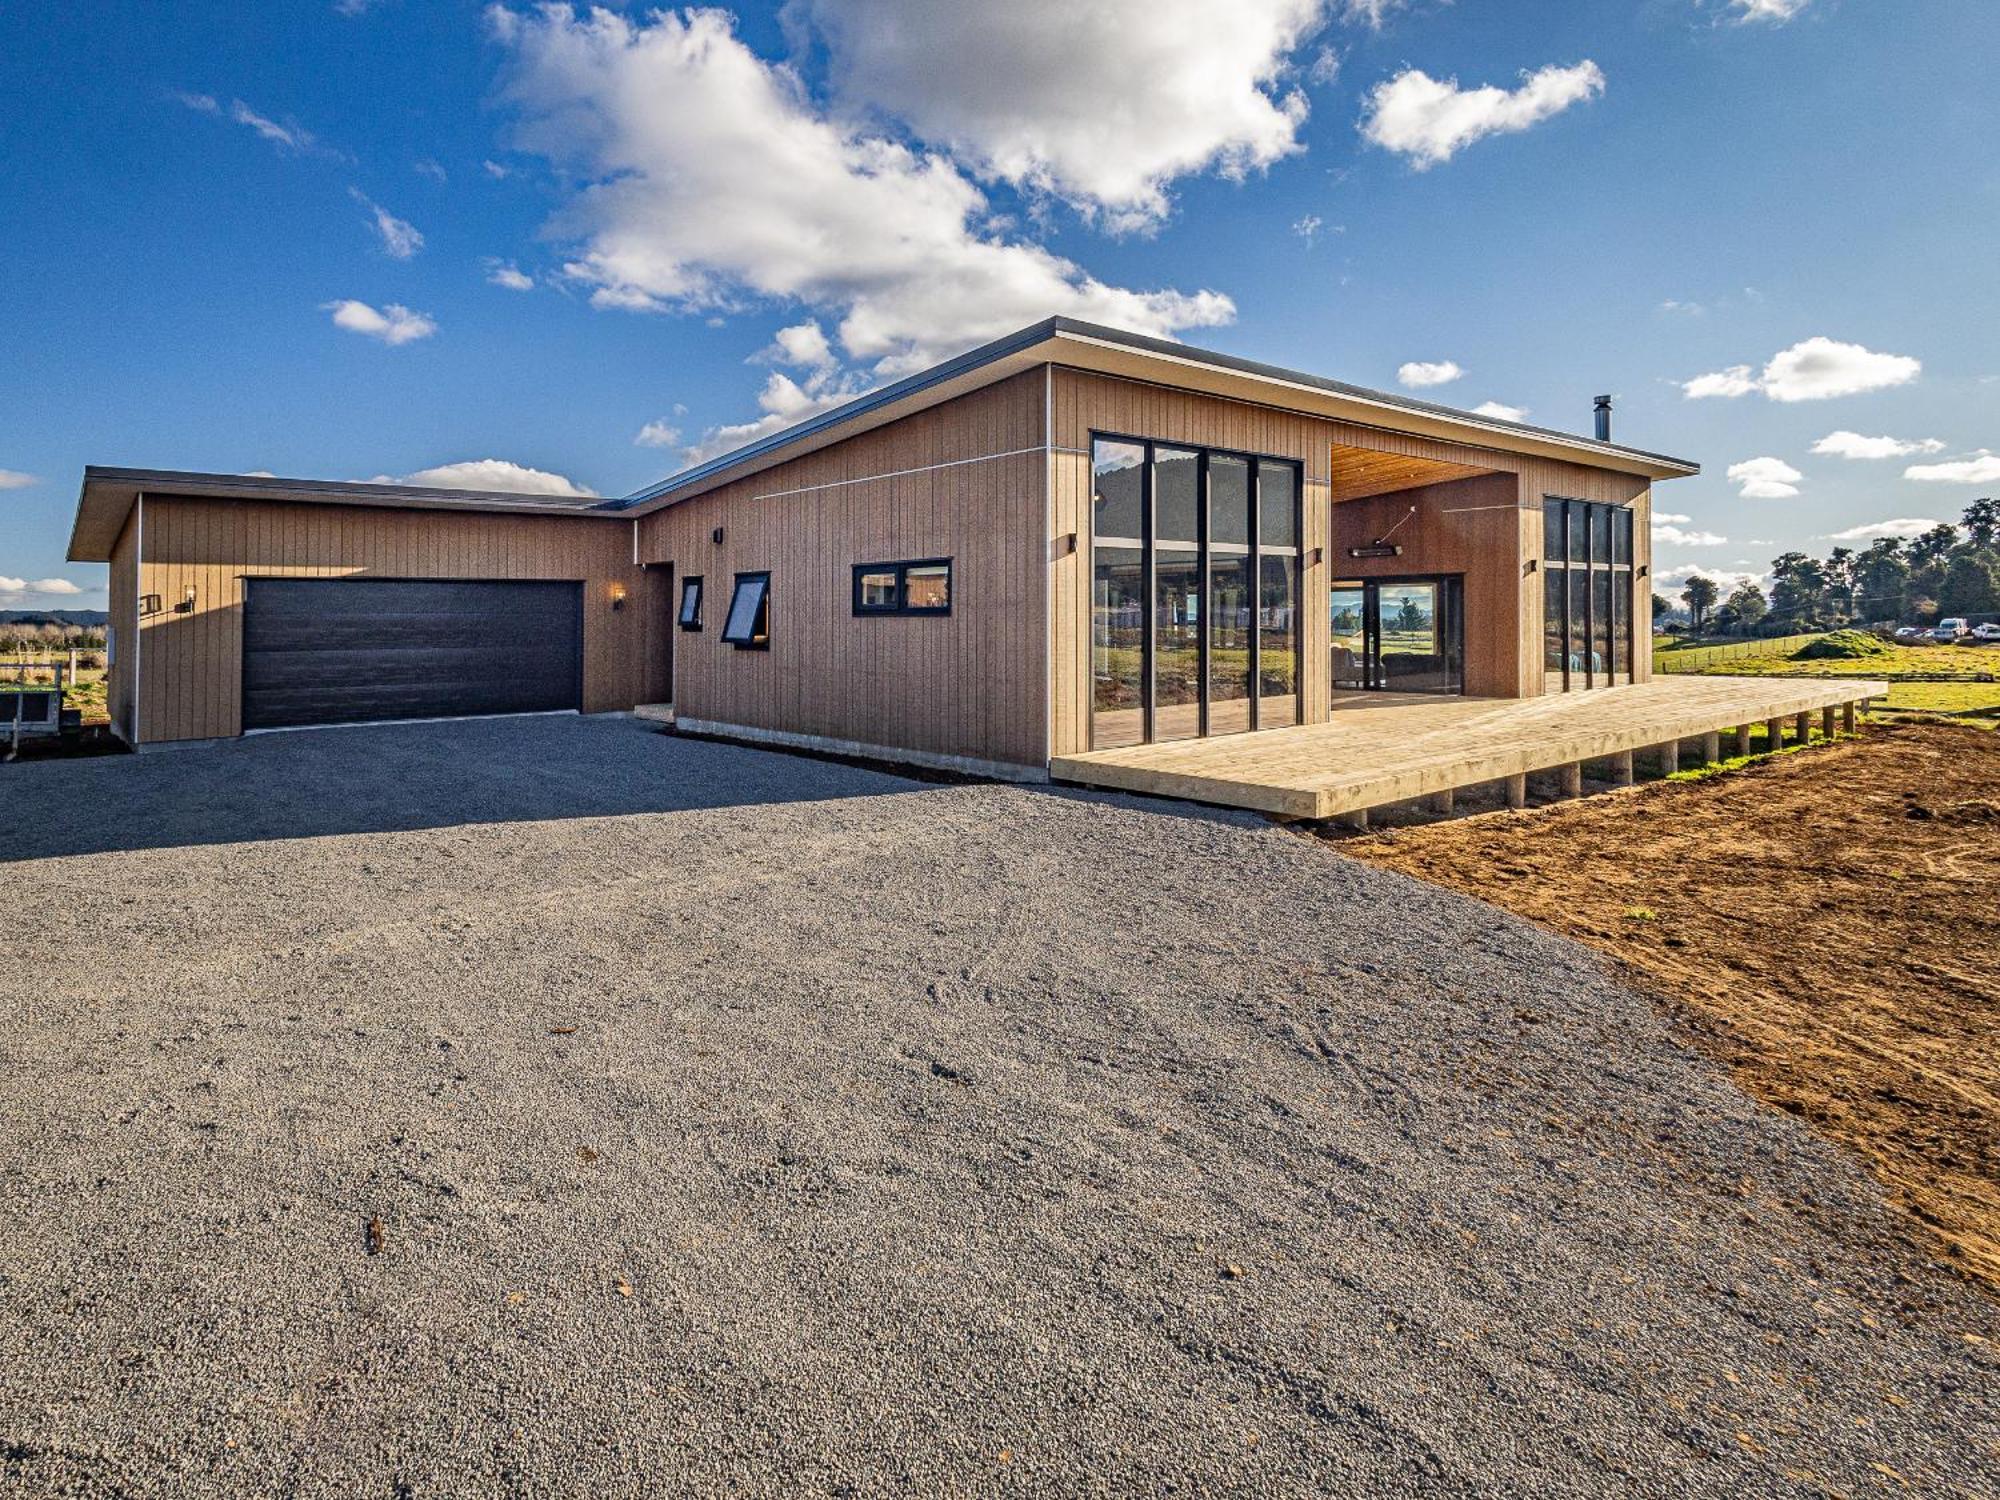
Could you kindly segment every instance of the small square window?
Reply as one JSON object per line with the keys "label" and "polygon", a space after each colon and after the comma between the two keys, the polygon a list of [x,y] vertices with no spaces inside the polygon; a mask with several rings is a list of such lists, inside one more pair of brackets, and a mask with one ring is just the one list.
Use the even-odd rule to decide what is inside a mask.
{"label": "small square window", "polygon": [[769,649],[769,573],[736,574],[732,598],[721,639],[739,649]]}
{"label": "small square window", "polygon": [[699,576],[683,578],[678,615],[678,626],[685,631],[699,631],[702,627],[701,614],[703,590],[703,579]]}
{"label": "small square window", "polygon": [[916,561],[854,565],[853,574],[853,614],[858,615],[942,615],[951,613],[952,559],[929,559]]}
{"label": "small square window", "polygon": [[855,580],[855,609],[857,613],[893,613],[899,608],[900,584],[899,570],[893,566],[878,568],[857,568]]}

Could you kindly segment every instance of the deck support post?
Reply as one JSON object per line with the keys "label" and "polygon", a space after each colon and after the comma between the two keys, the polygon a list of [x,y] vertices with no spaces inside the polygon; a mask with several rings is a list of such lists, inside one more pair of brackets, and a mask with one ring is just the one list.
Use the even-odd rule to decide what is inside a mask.
{"label": "deck support post", "polygon": [[1809,711],[1796,714],[1795,727],[1797,744],[1805,745],[1810,743],[1811,733],[1811,716]]}
{"label": "deck support post", "polygon": [[1658,758],[1660,771],[1663,776],[1670,776],[1677,773],[1680,767],[1680,744],[1678,739],[1664,743],[1658,747]]}
{"label": "deck support post", "polygon": [[1842,706],[1843,726],[1844,732],[1850,736],[1857,733],[1857,718],[1856,705],[1852,700]]}
{"label": "deck support post", "polygon": [[1735,731],[1736,747],[1737,756],[1747,758],[1751,753],[1753,726],[1747,722],[1736,727]]}
{"label": "deck support post", "polygon": [[1581,762],[1571,762],[1561,767],[1561,783],[1563,796],[1567,798],[1580,798],[1583,794],[1583,767]]}
{"label": "deck support post", "polygon": [[1720,732],[1709,732],[1703,736],[1703,764],[1712,766],[1722,761]]}
{"label": "deck support post", "polygon": [[1633,753],[1629,751],[1619,753],[1613,757],[1614,780],[1618,786],[1632,786],[1636,779]]}
{"label": "deck support post", "polygon": [[1830,705],[1822,709],[1822,734],[1824,738],[1830,741],[1836,737],[1836,708]]}
{"label": "deck support post", "polygon": [[1429,799],[1430,810],[1439,815],[1451,815],[1455,807],[1455,791],[1448,788],[1431,795]]}
{"label": "deck support post", "polygon": [[1506,778],[1506,795],[1508,808],[1516,810],[1525,809],[1527,801],[1527,774],[1514,774]]}
{"label": "deck support post", "polygon": [[1775,717],[1766,721],[1766,753],[1774,753],[1782,747],[1782,720]]}
{"label": "deck support post", "polygon": [[1335,820],[1342,828],[1357,832],[1367,832],[1369,827],[1369,814],[1366,808],[1339,814]]}

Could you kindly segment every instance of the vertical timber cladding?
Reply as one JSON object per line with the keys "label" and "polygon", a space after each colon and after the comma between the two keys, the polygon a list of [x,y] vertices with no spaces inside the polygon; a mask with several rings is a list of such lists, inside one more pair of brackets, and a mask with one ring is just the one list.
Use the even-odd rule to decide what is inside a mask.
{"label": "vertical timber cladding", "polygon": [[[1044,444],[1045,374],[1040,367],[648,514],[641,521],[640,557],[704,582],[703,629],[674,635],[675,708],[682,719],[1037,768],[1046,765],[1047,459]],[[948,557],[954,562],[949,616],[853,616],[853,564]],[[770,572],[770,649],[736,650],[719,639],[735,574]]]}
{"label": "vertical timber cladding", "polygon": [[[138,593],[159,595],[161,610],[140,625],[139,732],[144,742],[233,736],[241,732],[243,606],[245,577],[530,580],[577,581],[583,594],[583,709],[590,712],[630,709],[639,699],[645,672],[645,577],[632,562],[629,520],[298,502],[245,501],[148,495],[144,500],[144,556],[138,564]],[[627,590],[623,608],[612,609],[614,587]]]}
{"label": "vertical timber cladding", "polygon": [[[1641,628],[1634,631],[1634,683],[1651,679],[1650,614],[1645,594],[1650,583],[1650,482],[1643,476],[1343,423],[1329,424],[1336,443],[1492,469],[1493,474],[1344,502],[1333,508],[1332,561],[1350,577],[1383,577],[1432,571],[1465,573],[1466,691],[1473,696],[1532,697],[1545,692],[1542,632],[1541,506],[1544,494],[1622,504],[1634,508],[1635,603]],[[1371,541],[1406,514],[1413,503],[1420,509],[1392,539],[1406,548],[1399,559],[1366,561],[1347,559],[1344,549]]]}
{"label": "vertical timber cladding", "polygon": [[136,731],[132,720],[138,644],[138,556],[139,508],[135,506],[111,552],[108,578],[110,630],[107,667],[107,711],[114,728],[130,743]]}
{"label": "vertical timber cladding", "polygon": [[1326,602],[1328,582],[1329,458],[1335,426],[1323,419],[1263,406],[1059,367],[1053,374],[1053,530],[1057,538],[1075,534],[1075,553],[1058,553],[1051,571],[1052,604],[1050,754],[1065,755],[1089,750],[1091,695],[1091,434],[1096,431],[1300,461],[1304,474],[1301,584],[1301,723],[1324,722],[1329,713],[1330,645]]}

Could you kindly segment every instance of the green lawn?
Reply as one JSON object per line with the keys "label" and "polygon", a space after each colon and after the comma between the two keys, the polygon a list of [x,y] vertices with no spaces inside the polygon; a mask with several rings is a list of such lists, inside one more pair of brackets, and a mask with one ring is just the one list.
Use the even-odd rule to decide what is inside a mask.
{"label": "green lawn", "polygon": [[[1739,657],[1691,668],[1688,675],[1713,675],[1836,678],[1871,678],[1888,681],[1892,688],[1879,708],[1886,712],[1945,714],[2000,725],[2000,681],[1977,681],[1981,674],[2000,678],[2000,646],[1917,646],[1894,644],[1881,654],[1858,658],[1797,660],[1783,652]],[[1906,679],[1946,674],[1958,680],[1937,682]]]}

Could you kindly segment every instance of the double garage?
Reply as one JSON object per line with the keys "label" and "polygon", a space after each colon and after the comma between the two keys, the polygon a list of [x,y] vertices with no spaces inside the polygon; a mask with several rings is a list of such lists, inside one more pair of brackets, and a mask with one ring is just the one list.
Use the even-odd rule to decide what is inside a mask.
{"label": "double garage", "polygon": [[244,581],[241,719],[245,730],[381,720],[573,710],[582,708],[582,584],[577,582],[248,577]]}

